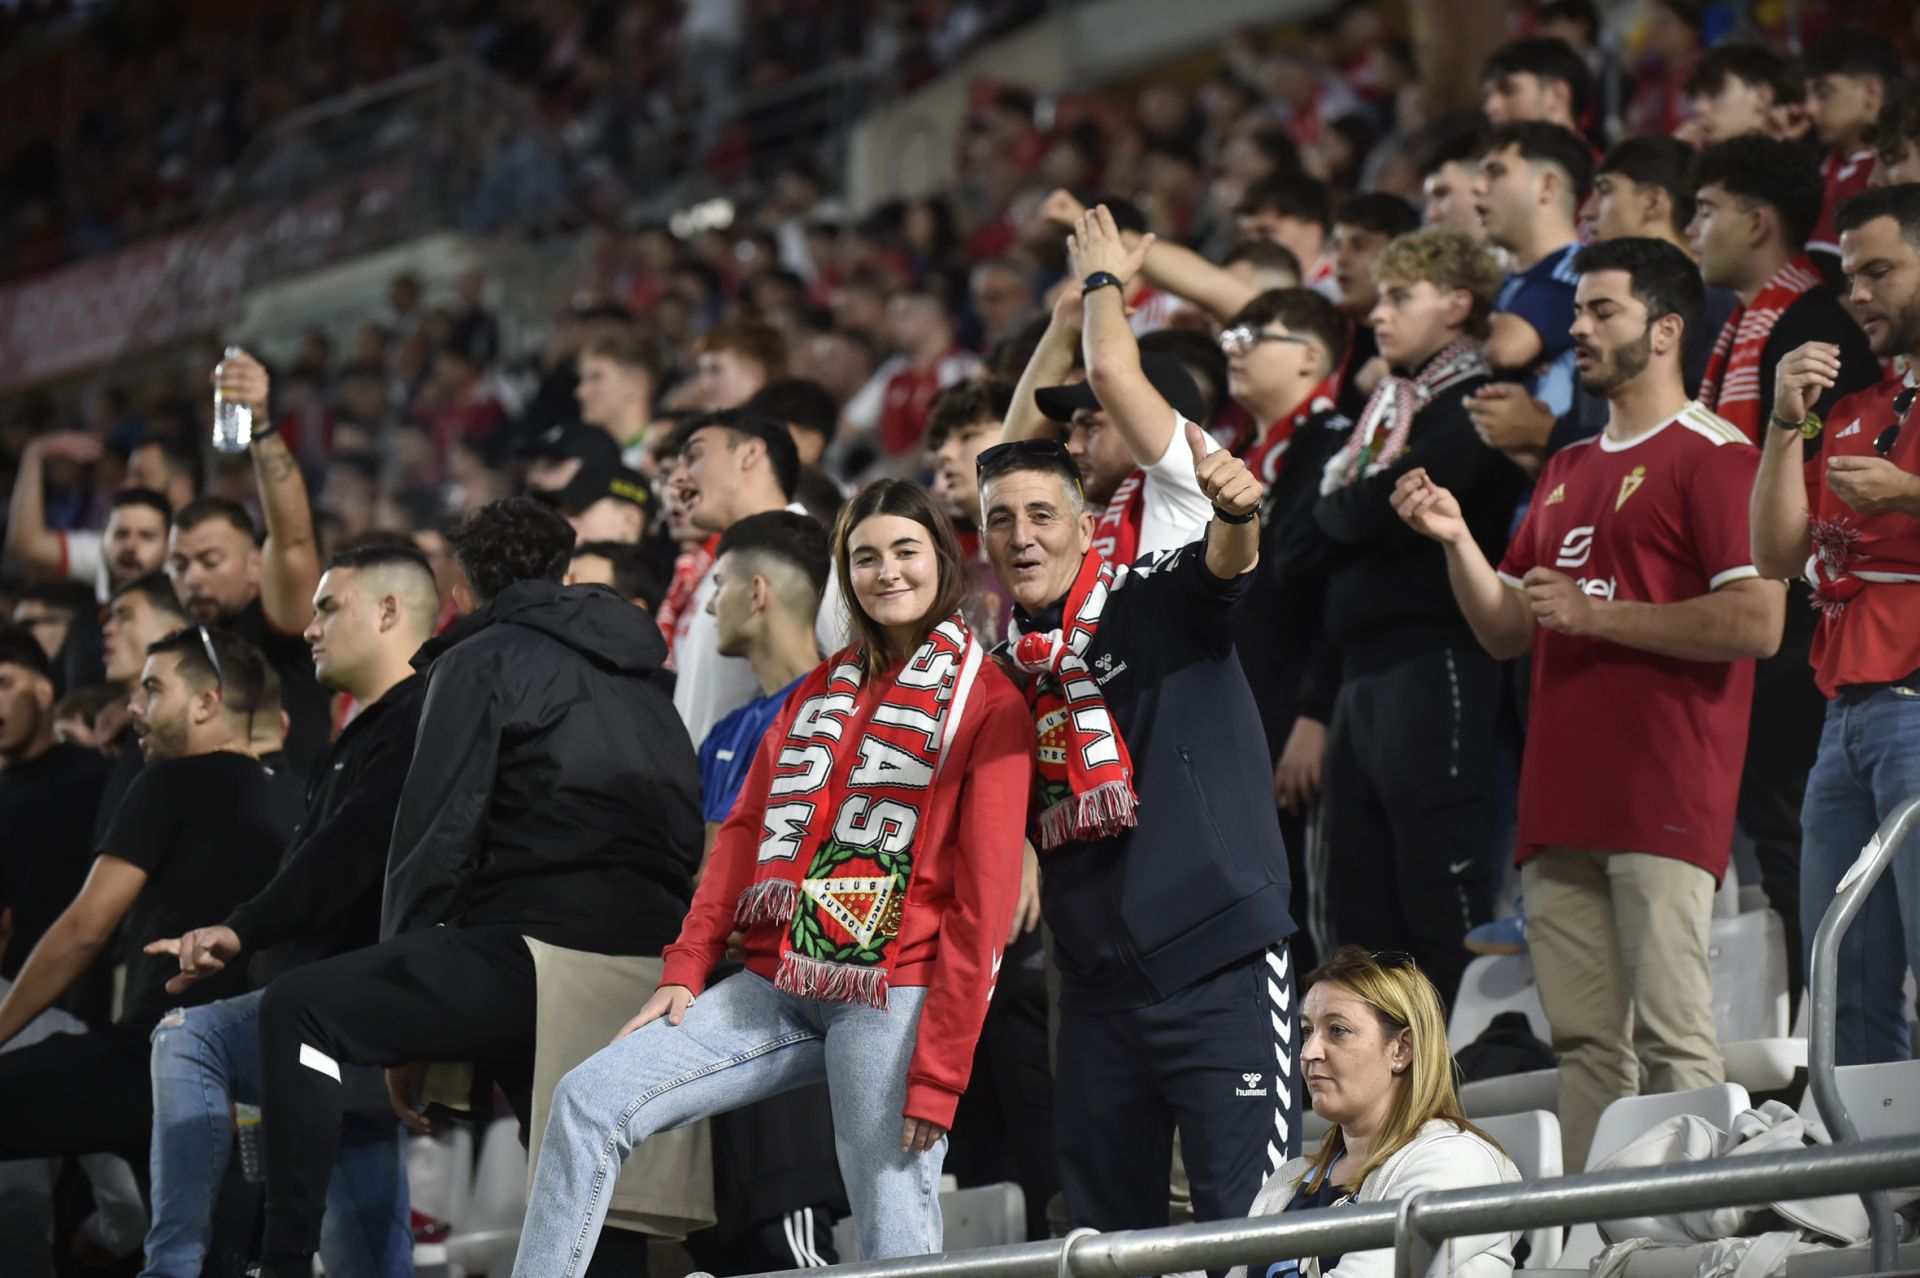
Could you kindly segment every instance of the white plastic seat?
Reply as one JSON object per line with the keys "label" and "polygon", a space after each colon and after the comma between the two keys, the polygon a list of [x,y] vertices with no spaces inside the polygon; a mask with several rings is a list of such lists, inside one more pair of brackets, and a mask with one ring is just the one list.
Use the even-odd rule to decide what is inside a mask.
{"label": "white plastic seat", "polygon": [[[1920,1136],[1920,1060],[1836,1067],[1835,1084],[1860,1136],[1864,1139],[1900,1136]],[[1803,1118],[1816,1119],[1819,1112],[1810,1086],[1798,1111]]]}
{"label": "white plastic seat", "polygon": [[1463,1084],[1458,1093],[1464,1110],[1476,1123],[1485,1118],[1524,1113],[1536,1109],[1557,1113],[1559,1097],[1559,1077],[1557,1069],[1541,1069],[1476,1081]]}
{"label": "white plastic seat", "polygon": [[1023,1242],[1027,1236],[1025,1198],[1020,1186],[1009,1181],[980,1186],[944,1191],[939,1195],[943,1218],[943,1251],[958,1251]]}
{"label": "white plastic seat", "polygon": [[[1585,1164],[1586,1171],[1621,1150],[1659,1123],[1679,1115],[1698,1115],[1723,1131],[1731,1129],[1734,1118],[1751,1106],[1746,1089],[1730,1082],[1714,1086],[1682,1092],[1653,1094],[1620,1099],[1609,1105],[1600,1118]],[[1589,1262],[1605,1245],[1594,1223],[1574,1225],[1559,1261],[1559,1267],[1586,1269]]]}
{"label": "white plastic seat", "polygon": [[463,1213],[453,1219],[447,1246],[449,1257],[469,1275],[505,1273],[511,1266],[524,1220],[527,1179],[527,1155],[520,1142],[517,1120],[510,1117],[495,1120],[486,1130],[472,1180],[472,1190]]}
{"label": "white plastic seat", "polygon": [[1498,1014],[1511,1010],[1526,1013],[1531,1031],[1543,1041],[1550,1041],[1550,1028],[1539,997],[1530,959],[1525,955],[1484,955],[1474,958],[1466,968],[1449,1017],[1448,1031],[1450,1047],[1456,1052],[1479,1037]]}
{"label": "white plastic seat", "polygon": [[[1520,1170],[1524,1183],[1561,1176],[1563,1170],[1561,1133],[1556,1114],[1537,1109],[1524,1113],[1498,1116],[1476,1121],[1477,1125],[1503,1149]],[[1562,1249],[1562,1229],[1556,1226],[1532,1230],[1524,1235],[1529,1245],[1528,1268],[1551,1268],[1556,1264]]]}
{"label": "white plastic seat", "polygon": [[1784,926],[1778,914],[1771,909],[1712,919],[1710,926],[1709,958],[1713,982],[1713,1011],[1718,1038],[1723,1044],[1789,1036],[1790,1028]]}

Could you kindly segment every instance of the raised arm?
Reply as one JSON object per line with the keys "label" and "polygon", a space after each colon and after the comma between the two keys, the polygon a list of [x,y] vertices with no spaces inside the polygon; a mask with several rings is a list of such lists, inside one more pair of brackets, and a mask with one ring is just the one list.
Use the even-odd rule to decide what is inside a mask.
{"label": "raised arm", "polygon": [[[1769,425],[1764,426],[1763,453],[1751,496],[1750,521],[1754,566],[1763,577],[1778,580],[1799,577],[1811,552],[1811,530],[1802,441],[1798,433]],[[1773,414],[1791,423],[1805,420],[1823,389],[1833,386],[1842,369],[1839,346],[1814,341],[1796,348],[1781,359],[1776,371]]]}
{"label": "raised arm", "polygon": [[1123,241],[1106,206],[1099,206],[1082,217],[1069,239],[1070,275],[1081,282],[1101,272],[1117,279],[1120,285],[1098,287],[1085,295],[1083,345],[1088,379],[1103,410],[1127,443],[1136,465],[1152,466],[1167,454],[1177,423],[1177,414],[1148,380],[1141,363],[1138,343],[1129,326],[1124,297],[1126,285],[1136,273],[1154,238],[1146,235],[1131,250]]}
{"label": "raised arm", "polygon": [[80,432],[57,432],[29,439],[20,456],[8,510],[6,542],[8,556],[33,579],[58,578],[65,570],[66,548],[62,533],[49,527],[45,518],[44,461],[50,456],[87,464],[97,460],[103,450],[98,440]]}
{"label": "raised arm", "polygon": [[214,373],[215,384],[224,392],[251,405],[255,426],[250,450],[267,530],[261,556],[261,605],[270,624],[283,633],[300,633],[311,617],[311,602],[321,571],[311,507],[303,476],[284,440],[271,429],[269,413],[269,378],[263,365],[244,352],[223,360]]}
{"label": "raised arm", "polygon": [[1208,571],[1225,582],[1253,569],[1258,560],[1261,529],[1258,513],[1263,494],[1262,486],[1245,464],[1224,448],[1215,449],[1198,425],[1190,422],[1184,426],[1200,490],[1214,506],[1215,516],[1208,525],[1206,560]]}
{"label": "raised arm", "polygon": [[1228,270],[1213,263],[1197,252],[1177,243],[1156,240],[1145,255],[1141,273],[1156,288],[1195,303],[1224,324],[1258,294],[1258,290]]}
{"label": "raised arm", "polygon": [[1070,374],[1080,341],[1082,301],[1077,281],[1067,280],[1054,306],[1051,321],[1016,385],[1000,437],[1002,443],[1049,435],[1054,426],[1038,409],[1034,396],[1037,390],[1063,384]]}

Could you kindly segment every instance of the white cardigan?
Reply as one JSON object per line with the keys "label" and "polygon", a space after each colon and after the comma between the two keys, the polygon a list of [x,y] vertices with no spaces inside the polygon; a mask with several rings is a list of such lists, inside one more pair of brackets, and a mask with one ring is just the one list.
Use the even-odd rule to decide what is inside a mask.
{"label": "white cardigan", "polygon": [[[1416,1191],[1473,1187],[1519,1182],[1521,1175],[1516,1165],[1491,1143],[1440,1118],[1425,1123],[1416,1136],[1365,1179],[1355,1201],[1369,1203],[1401,1199]],[[1514,1268],[1512,1250],[1517,1232],[1455,1238],[1442,1245],[1432,1271],[1456,1278],[1509,1278]],[[1296,1192],[1294,1183],[1307,1169],[1311,1160],[1304,1157],[1291,1160],[1270,1178],[1255,1199],[1249,1216],[1280,1214]],[[1392,1278],[1394,1251],[1389,1249],[1345,1252],[1337,1268],[1321,1278]],[[1230,1270],[1229,1278],[1250,1278],[1245,1265]]]}

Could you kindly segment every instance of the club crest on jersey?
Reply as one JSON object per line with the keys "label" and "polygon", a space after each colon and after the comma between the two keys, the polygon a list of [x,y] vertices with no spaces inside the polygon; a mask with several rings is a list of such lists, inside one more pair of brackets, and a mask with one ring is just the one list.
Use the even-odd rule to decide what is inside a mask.
{"label": "club crest on jersey", "polygon": [[1554,488],[1544,502],[1544,506],[1553,506],[1563,502],[1566,496],[1565,483],[1560,483]]}
{"label": "club crest on jersey", "polygon": [[1619,493],[1616,499],[1616,512],[1620,510],[1628,499],[1643,485],[1646,474],[1646,467],[1642,465],[1636,467],[1622,479]]}

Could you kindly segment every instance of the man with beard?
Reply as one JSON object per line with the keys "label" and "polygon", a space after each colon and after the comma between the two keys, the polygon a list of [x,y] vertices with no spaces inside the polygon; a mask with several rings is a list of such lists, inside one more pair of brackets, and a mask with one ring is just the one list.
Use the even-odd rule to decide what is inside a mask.
{"label": "man with beard", "polygon": [[[147,1035],[168,1008],[239,994],[245,983],[238,970],[213,977],[180,998],[164,988],[178,965],[142,954],[144,938],[179,934],[207,911],[224,913],[264,885],[293,833],[299,810],[298,790],[263,767],[245,748],[265,673],[261,654],[232,633],[195,626],[177,631],[150,647],[131,711],[149,763],[126,796],[77,895],[41,937],[0,1005],[0,1048],[71,988],[118,934],[127,971],[123,1010],[115,1023],[86,1034],[60,1034],[0,1055],[0,1160],[108,1152],[145,1166],[153,1120]],[[81,1097],[80,1104],[49,1104],[51,1097]]]}
{"label": "man with beard", "polygon": [[1688,256],[1666,241],[1625,237],[1581,250],[1572,337],[1583,387],[1610,402],[1609,424],[1601,437],[1563,449],[1542,469],[1531,508],[1497,570],[1473,539],[1455,498],[1423,468],[1400,477],[1393,506],[1414,530],[1441,543],[1454,593],[1481,644],[1498,660],[1533,650],[1529,729],[1519,792],[1518,853],[1527,905],[1529,946],[1560,1066],[1564,1158],[1582,1166],[1601,1112],[1612,1100],[1638,1093],[1643,1066],[1653,1092],[1687,1090],[1725,1080],[1713,1017],[1708,938],[1714,891],[1728,864],[1753,681],[1753,659],[1773,653],[1781,637],[1785,590],[1755,571],[1745,502],[1759,459],[1740,431],[1687,398],[1682,371],[1686,327],[1700,316],[1703,286]]}
{"label": "man with beard", "polygon": [[[107,680],[125,690],[129,699],[137,693],[149,646],[192,621],[164,572],[153,572],[119,586],[108,603],[102,624],[103,656]],[[145,764],[134,723],[130,721],[108,742],[107,753],[113,756],[113,765],[100,799],[94,830],[95,845],[105,833],[124,795]]]}
{"label": "man with beard", "polygon": [[321,568],[306,485],[290,449],[274,430],[268,411],[269,381],[264,366],[243,352],[222,361],[213,374],[222,394],[251,406],[254,425],[250,449],[267,531],[264,541],[256,541],[251,517],[240,504],[217,497],[200,497],[175,512],[167,565],[178,595],[199,623],[226,626],[258,649],[279,676],[289,721],[286,752],[293,769],[303,777],[323,753],[330,735],[329,700],[315,678],[306,642],[301,638]]}
{"label": "man with beard", "polygon": [[[370,546],[334,557],[319,582],[307,631],[316,673],[324,688],[350,695],[360,708],[308,785],[306,809],[280,871],[266,888],[218,923],[168,938],[141,937],[147,954],[178,957],[179,971],[166,988],[181,993],[252,954],[249,976],[255,992],[169,1013],[152,1035],[155,1124],[151,1162],[153,1215],[146,1241],[146,1274],[158,1278],[194,1278],[206,1260],[215,1198],[224,1169],[230,1102],[260,1103],[258,1013],[266,983],[298,965],[371,944],[376,938],[387,845],[413,749],[426,680],[409,663],[431,632],[440,608],[437,591],[425,558],[410,548]],[[340,1160],[328,1190],[329,1212],[321,1249],[329,1273],[410,1275],[412,1254],[397,1130],[380,1070],[365,1067],[342,1074],[359,1105],[344,1117]]]}
{"label": "man with beard", "polygon": [[[1820,617],[1810,653],[1817,683],[1829,701],[1816,760],[1807,781],[1802,817],[1801,923],[1808,942],[1838,883],[1884,815],[1920,790],[1920,737],[1914,712],[1920,691],[1920,445],[1913,367],[1920,366],[1920,183],[1873,190],[1842,205],[1836,219],[1850,307],[1865,327],[1873,358],[1905,357],[1909,371],[1841,399],[1824,418],[1812,408],[1820,394],[1853,371],[1842,348],[1822,340],[1798,347],[1780,362],[1772,417],[1752,501],[1753,561],[1768,576],[1805,573],[1812,583]],[[1906,969],[1920,971],[1920,845],[1909,839],[1849,930],[1839,956],[1837,1061],[1842,1064],[1903,1060],[1910,1054],[1902,980]],[[1798,439],[1822,431],[1825,464],[1803,466]]]}

